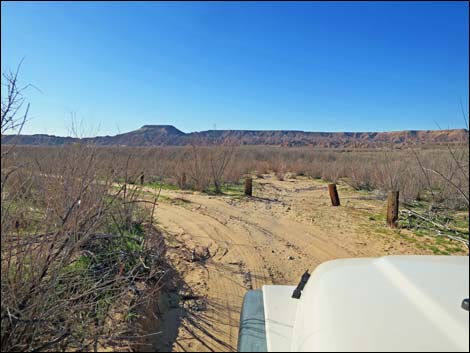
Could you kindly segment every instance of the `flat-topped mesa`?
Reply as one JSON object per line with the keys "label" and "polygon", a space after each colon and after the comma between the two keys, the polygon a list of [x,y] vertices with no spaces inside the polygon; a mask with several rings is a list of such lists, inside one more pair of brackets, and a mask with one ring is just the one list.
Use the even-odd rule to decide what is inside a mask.
{"label": "flat-topped mesa", "polygon": [[143,125],[139,130],[149,131],[153,131],[170,135],[177,135],[181,136],[186,134],[185,133],[171,125]]}

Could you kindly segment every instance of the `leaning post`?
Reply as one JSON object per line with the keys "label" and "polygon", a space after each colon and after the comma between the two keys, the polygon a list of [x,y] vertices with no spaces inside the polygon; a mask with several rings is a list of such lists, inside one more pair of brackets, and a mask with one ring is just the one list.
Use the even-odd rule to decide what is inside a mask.
{"label": "leaning post", "polygon": [[340,206],[340,201],[337,189],[336,184],[332,183],[330,184],[328,184],[328,189],[332,205],[335,206]]}

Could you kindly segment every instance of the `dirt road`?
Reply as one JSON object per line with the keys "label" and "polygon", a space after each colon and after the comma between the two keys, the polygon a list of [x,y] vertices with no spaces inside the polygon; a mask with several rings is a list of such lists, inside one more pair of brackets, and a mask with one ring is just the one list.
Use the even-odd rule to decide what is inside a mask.
{"label": "dirt road", "polygon": [[342,207],[331,207],[325,182],[303,178],[279,181],[273,175],[264,178],[254,180],[254,197],[234,196],[210,196],[199,193],[185,193],[177,191],[164,191],[156,212],[157,225],[162,229],[167,243],[169,260],[180,276],[184,285],[174,297],[179,299],[179,303],[168,303],[167,312],[161,319],[164,324],[163,333],[158,339],[157,348],[162,350],[185,351],[236,351],[239,317],[243,297],[247,290],[260,288],[265,284],[296,284],[304,270],[312,270],[322,262],[336,258],[359,257],[426,252],[405,241],[395,232],[387,229],[374,215],[383,214],[385,203],[368,195],[355,192],[345,186],[339,186]]}

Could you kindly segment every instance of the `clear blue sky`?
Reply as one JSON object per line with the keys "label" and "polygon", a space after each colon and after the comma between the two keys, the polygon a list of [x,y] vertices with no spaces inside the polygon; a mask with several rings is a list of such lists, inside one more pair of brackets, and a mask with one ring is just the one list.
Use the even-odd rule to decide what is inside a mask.
{"label": "clear blue sky", "polygon": [[135,129],[145,124],[171,124],[186,132],[216,128],[221,129],[289,129],[315,131],[380,131],[410,129],[428,129],[465,127],[460,105],[461,99],[467,115],[469,100],[469,6],[467,2],[389,3],[284,2],[183,3],[123,2],[39,3],[1,2],[1,68],[15,67],[25,57],[21,73],[22,82],[35,84],[43,92],[27,91],[31,107],[31,119],[23,132],[67,135],[70,124],[70,112],[75,112],[87,134],[111,135]]}

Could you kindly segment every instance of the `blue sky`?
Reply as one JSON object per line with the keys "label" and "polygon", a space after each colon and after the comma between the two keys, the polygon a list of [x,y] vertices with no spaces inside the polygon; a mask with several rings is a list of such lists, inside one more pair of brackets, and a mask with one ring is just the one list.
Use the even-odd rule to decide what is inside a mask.
{"label": "blue sky", "polygon": [[23,132],[67,135],[72,111],[76,114],[85,135],[111,135],[136,129],[145,124],[171,124],[186,132],[213,129],[278,129],[317,131],[381,131],[411,129],[457,128],[466,127],[460,105],[461,100],[468,117],[469,53],[469,11],[467,2],[378,3],[296,2],[169,3],[145,2],[41,2],[1,2],[1,69],[15,67],[24,56],[21,79],[40,88],[41,92],[31,89],[26,93],[31,105],[31,118]]}

